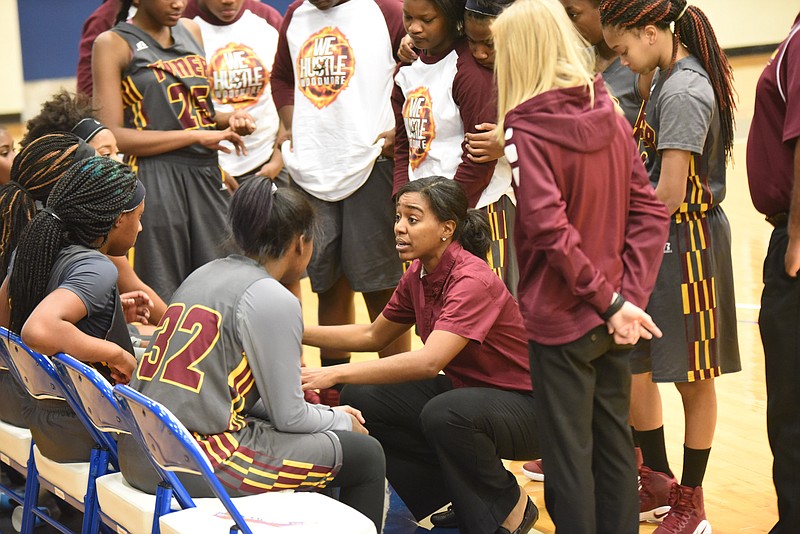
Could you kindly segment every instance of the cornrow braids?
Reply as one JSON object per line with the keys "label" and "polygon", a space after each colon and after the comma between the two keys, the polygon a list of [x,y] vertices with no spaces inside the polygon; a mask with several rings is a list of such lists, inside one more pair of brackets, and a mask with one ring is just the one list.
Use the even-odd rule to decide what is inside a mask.
{"label": "cornrow braids", "polygon": [[686,0],[602,0],[600,7],[602,24],[606,26],[630,29],[653,25],[661,29],[668,28],[674,23],[672,58],[668,75],[675,63],[679,44],[683,43],[691,54],[699,59],[708,75],[717,103],[726,159],[730,158],[733,146],[734,130],[735,91],[733,85],[733,73],[726,56],[719,45],[712,27],[705,14],[696,6],[687,4]]}
{"label": "cornrow braids", "polygon": [[73,164],[55,186],[48,199],[46,208],[32,219],[23,232],[18,244],[14,266],[9,283],[9,298],[11,306],[11,330],[19,332],[32,311],[44,298],[51,271],[60,250],[69,245],[80,245],[90,248],[99,248],[104,244],[114,223],[133,196],[136,186],[136,176],[128,166],[107,158],[96,156]]}
{"label": "cornrow braids", "polygon": [[26,124],[27,130],[20,143],[20,147],[25,147],[34,140],[44,135],[59,132],[71,132],[72,128],[84,118],[93,117],[96,110],[93,108],[90,98],[84,95],[71,93],[63,89],[56,93],[47,101],[42,104],[39,114],[29,120]]}
{"label": "cornrow braids", "polygon": [[73,134],[65,133],[55,133],[36,139],[22,149],[15,158],[10,171],[11,182],[0,186],[0,219],[2,223],[0,234],[0,279],[5,279],[11,255],[16,248],[23,230],[36,213],[35,201],[45,202],[54,186],[74,162],[94,155],[94,150]]}

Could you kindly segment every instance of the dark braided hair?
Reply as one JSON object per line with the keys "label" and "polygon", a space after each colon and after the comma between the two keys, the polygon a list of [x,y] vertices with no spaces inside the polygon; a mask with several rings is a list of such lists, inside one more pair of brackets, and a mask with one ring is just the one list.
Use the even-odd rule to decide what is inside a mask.
{"label": "dark braided hair", "polygon": [[74,162],[94,155],[95,151],[73,134],[65,133],[55,133],[36,139],[26,146],[17,155],[10,170],[11,181],[0,187],[0,218],[2,222],[2,229],[0,233],[0,279],[5,279],[11,255],[15,248],[24,229],[36,213],[36,201],[44,202],[57,182]]}
{"label": "dark braided hair", "polygon": [[476,209],[469,209],[466,195],[460,185],[453,180],[440,176],[432,176],[408,182],[399,191],[396,197],[399,201],[402,195],[408,193],[418,193],[425,198],[434,216],[441,222],[452,220],[457,224],[452,239],[459,242],[465,250],[486,261],[488,251],[491,245],[491,230],[487,216],[483,211]]}
{"label": "dark braided hair", "polygon": [[648,25],[653,25],[661,29],[668,29],[674,22],[673,49],[670,72],[676,61],[679,43],[683,43],[691,54],[699,59],[707,73],[713,89],[717,103],[726,158],[730,158],[733,145],[734,129],[735,92],[733,86],[733,73],[726,56],[718,44],[715,34],[706,16],[698,7],[687,4],[686,0],[602,0],[600,5],[602,25],[624,29],[641,28]]}
{"label": "dark braided hair", "polygon": [[128,18],[128,14],[133,2],[132,0],[123,0],[119,3],[121,4],[115,20],[115,24],[126,21]]}
{"label": "dark braided hair", "polygon": [[9,299],[11,307],[11,331],[19,332],[32,311],[44,298],[51,271],[59,252],[68,245],[80,245],[90,248],[99,248],[104,244],[114,223],[134,194],[136,183],[135,173],[127,166],[108,158],[96,156],[73,164],[55,186],[48,199],[46,208],[32,219],[23,232],[17,247],[14,266],[9,283]]}
{"label": "dark braided hair", "polygon": [[84,118],[93,117],[96,110],[93,108],[90,98],[81,94],[75,94],[62,90],[55,94],[47,101],[43,103],[39,114],[29,120],[26,124],[27,131],[21,141],[19,146],[24,147],[34,140],[44,135],[59,132],[71,132],[73,127]]}

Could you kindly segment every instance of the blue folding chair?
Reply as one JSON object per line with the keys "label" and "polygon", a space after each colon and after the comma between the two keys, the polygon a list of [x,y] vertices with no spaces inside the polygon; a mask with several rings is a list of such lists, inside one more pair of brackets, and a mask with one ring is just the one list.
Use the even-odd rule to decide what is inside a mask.
{"label": "blue folding chair", "polygon": [[[89,462],[62,464],[43,457],[34,443],[28,463],[21,533],[30,534],[35,526],[35,516],[39,518],[65,534],[71,533],[70,529],[37,507],[40,485],[84,513],[81,533],[94,534],[100,528],[95,485],[97,477],[107,474],[111,451],[98,447],[93,448]],[[38,400],[52,399],[66,401],[75,410],[73,399],[64,388],[51,360],[47,357],[27,347],[17,335],[0,326],[0,336],[7,352],[9,367],[20,379],[23,386],[31,396]],[[92,426],[79,408],[75,413],[86,428]]]}
{"label": "blue folding chair", "polygon": [[[27,428],[22,428],[0,421],[0,461],[24,476],[27,476],[27,466],[31,451],[31,434]],[[0,484],[0,492],[11,504],[24,505],[24,495],[10,485]],[[20,381],[13,367],[13,363],[9,363],[9,357],[5,344],[0,342],[0,371],[9,373],[16,380]]]}
{"label": "blue folding chair", "polygon": [[[171,472],[181,472],[201,475],[223,507],[200,506],[164,515],[160,519],[161,532],[167,534],[200,531],[206,533],[223,532],[251,534],[266,530],[273,532],[276,527],[291,527],[291,532],[299,534],[375,534],[375,525],[362,514],[337,501],[315,492],[271,492],[231,499],[214,472],[210,463],[197,442],[179,420],[162,405],[127,386],[118,385],[113,388],[122,413],[134,437],[150,455],[157,471],[167,485]],[[242,511],[248,516],[246,521]]]}
{"label": "blue folding chair", "polygon": [[[74,399],[77,406],[87,417],[94,429],[100,433],[104,446],[108,448],[115,462],[117,458],[117,448],[113,435],[130,433],[121,413],[110,383],[94,368],[68,355],[61,353],[53,357],[53,364],[65,388]],[[101,520],[117,532],[158,532],[159,517],[171,511],[172,494],[165,488],[159,488],[156,496],[139,491],[129,485],[119,472],[97,479],[97,490]],[[171,471],[168,475],[178,505],[182,508],[189,508],[196,505],[178,482]]]}

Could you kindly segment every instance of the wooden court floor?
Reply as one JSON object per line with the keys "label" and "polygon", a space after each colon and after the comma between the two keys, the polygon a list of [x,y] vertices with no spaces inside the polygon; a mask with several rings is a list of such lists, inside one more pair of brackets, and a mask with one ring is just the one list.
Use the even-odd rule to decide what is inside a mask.
{"label": "wooden court floor", "polygon": [[[763,352],[757,322],[760,298],[762,265],[771,229],[751,204],[747,182],[745,159],[746,140],[752,116],[756,82],[767,60],[767,55],[731,59],[735,74],[735,83],[739,96],[734,160],[729,167],[727,197],[722,205],[732,225],[733,253],[740,349],[743,370],[739,373],[723,376],[716,381],[719,409],[718,426],[704,485],[706,512],[715,533],[766,533],[777,519],[776,499],[771,479],[772,459],[767,440],[765,422],[766,397],[764,379]],[[672,385],[662,385],[667,446],[671,467],[679,475],[682,463],[683,415],[680,397]],[[543,483],[528,480],[521,472],[522,462],[511,462],[510,467],[542,512],[535,529],[544,534],[553,533],[555,529],[545,509]],[[303,286],[304,319],[310,324],[316,324],[317,299],[305,280]],[[305,357],[308,365],[319,365],[318,350],[306,346]],[[362,299],[357,298],[357,321],[366,322],[368,318]],[[12,125],[9,129],[17,141],[22,136],[22,125]],[[651,533],[656,526],[641,524],[640,533]],[[375,354],[359,354],[353,359],[374,358]]]}

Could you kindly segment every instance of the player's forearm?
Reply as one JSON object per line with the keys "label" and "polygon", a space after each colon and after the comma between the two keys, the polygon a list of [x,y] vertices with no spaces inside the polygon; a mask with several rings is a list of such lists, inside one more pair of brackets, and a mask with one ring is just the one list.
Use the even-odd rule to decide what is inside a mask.
{"label": "player's forearm", "polygon": [[794,179],[790,207],[790,215],[787,229],[790,239],[800,239],[800,141],[796,139],[794,154]]}
{"label": "player's forearm", "polygon": [[322,349],[361,352],[376,352],[385,348],[386,343],[383,343],[372,334],[370,325],[356,324],[352,325],[320,326],[313,325],[306,326],[303,335],[303,343],[310,346],[318,347]]}

